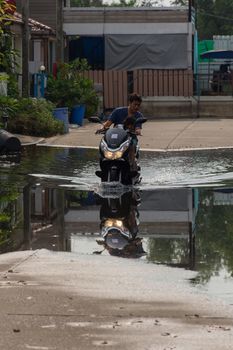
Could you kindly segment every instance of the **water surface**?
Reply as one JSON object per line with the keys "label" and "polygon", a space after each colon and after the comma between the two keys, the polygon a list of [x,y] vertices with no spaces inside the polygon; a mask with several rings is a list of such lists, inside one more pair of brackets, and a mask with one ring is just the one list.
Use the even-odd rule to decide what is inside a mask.
{"label": "water surface", "polygon": [[98,154],[97,150],[36,147],[26,147],[20,156],[1,157],[0,166],[1,193],[0,202],[0,253],[14,250],[47,248],[56,251],[70,251],[83,254],[116,255],[116,252],[109,248],[103,238],[103,230],[109,219],[122,220],[127,228],[133,232],[134,238],[131,243],[119,258],[138,259],[140,263],[164,264],[170,266],[179,280],[179,269],[188,269],[195,272],[190,282],[194,289],[215,297],[221,298],[233,305],[233,161],[233,154],[231,150],[211,151],[167,152],[159,153],[155,152],[141,153],[141,162],[143,181],[138,188],[108,188],[101,186],[99,180],[94,174],[98,167]]}

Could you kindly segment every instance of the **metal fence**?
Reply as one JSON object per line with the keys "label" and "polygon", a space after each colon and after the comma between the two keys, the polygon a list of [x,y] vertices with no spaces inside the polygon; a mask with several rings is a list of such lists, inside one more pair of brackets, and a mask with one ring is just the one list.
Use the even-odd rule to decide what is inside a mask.
{"label": "metal fence", "polygon": [[233,72],[229,72],[228,74],[222,74],[218,72],[211,72],[213,73],[201,74],[195,75],[194,80],[194,95],[201,96],[233,96]]}

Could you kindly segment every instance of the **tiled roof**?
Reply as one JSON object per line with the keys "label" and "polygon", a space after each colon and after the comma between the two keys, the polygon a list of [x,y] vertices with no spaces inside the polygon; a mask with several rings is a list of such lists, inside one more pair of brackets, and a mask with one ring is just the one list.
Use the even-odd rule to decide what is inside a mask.
{"label": "tiled roof", "polygon": [[[31,28],[31,30],[33,33],[50,34],[50,35],[53,34],[55,35],[55,31],[50,27],[39,22],[33,19],[29,18],[29,20],[28,21]],[[20,13],[16,12],[15,12],[13,16],[13,17],[12,21],[18,23],[23,23],[22,16]]]}

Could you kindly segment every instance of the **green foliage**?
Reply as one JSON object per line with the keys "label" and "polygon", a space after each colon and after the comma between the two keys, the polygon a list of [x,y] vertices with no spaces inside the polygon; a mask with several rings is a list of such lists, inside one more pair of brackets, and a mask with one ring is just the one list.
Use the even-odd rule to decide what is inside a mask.
{"label": "green foliage", "polygon": [[189,1],[190,0],[173,0],[172,3],[172,5],[181,6],[187,6]]}
{"label": "green foliage", "polygon": [[0,128],[3,127],[2,121],[2,117],[5,115],[10,115],[16,113],[17,107],[17,100],[7,97],[9,96],[4,96],[0,95]]}
{"label": "green foliage", "polygon": [[74,7],[100,7],[104,6],[102,0],[71,0],[71,6]]}
{"label": "green foliage", "polygon": [[18,84],[17,75],[13,73],[8,74],[9,78],[8,77],[7,91],[7,95],[10,97],[15,98],[19,98],[19,91]]}
{"label": "green foliage", "polygon": [[203,190],[199,192],[201,205],[199,208],[196,223],[196,251],[199,256],[196,261],[201,261],[197,269],[198,274],[193,283],[206,283],[210,280],[211,276],[217,275],[223,267],[233,276],[233,224],[232,205],[214,205],[213,191],[209,190]]}
{"label": "green foliage", "polygon": [[[233,31],[233,15],[232,17],[233,9],[233,0],[196,0],[197,20],[197,25],[198,35],[200,40],[208,39],[212,39],[213,35],[232,35]],[[172,5],[188,5],[189,1],[187,0],[173,0]]]}
{"label": "green foliage", "polygon": [[186,240],[178,239],[169,239],[159,238],[155,239],[151,237],[148,241],[148,257],[147,255],[148,260],[152,262],[166,264],[170,265],[174,264],[184,266],[189,264],[189,253]]}
{"label": "green foliage", "polygon": [[3,71],[7,73],[11,73],[13,68],[16,64],[16,57],[18,56],[18,52],[16,50],[12,49],[12,40],[13,36],[10,29],[10,26],[12,18],[12,13],[13,13],[15,9],[14,5],[4,0],[0,0],[0,71]]}
{"label": "green foliage", "polygon": [[140,7],[150,7],[155,6],[160,4],[163,5],[163,1],[161,0],[141,0],[143,1],[137,0],[123,0],[113,1],[110,3],[106,1],[98,0],[71,0],[71,7]]}
{"label": "green foliage", "polygon": [[233,13],[233,4],[232,0],[216,0],[218,1],[210,0],[203,0],[198,2],[198,11],[197,16],[198,22],[197,22],[200,33],[200,39],[204,38],[209,39],[214,35],[232,35],[233,29],[233,18],[231,14]]}
{"label": "green foliage", "polygon": [[4,34],[4,30],[6,26],[8,26],[12,17],[11,13],[14,11],[14,6],[15,5],[11,4],[5,0],[0,0],[0,39],[3,34]]}
{"label": "green foliage", "polygon": [[8,122],[8,130],[13,133],[17,133],[25,135],[29,135],[38,136],[48,137],[59,133],[62,134],[63,132],[63,123],[55,119],[53,116],[54,105],[50,102],[43,99],[27,98],[22,98],[18,100],[8,97],[4,96],[0,96],[0,113],[7,112],[9,117]]}
{"label": "green foliage", "polygon": [[11,186],[7,187],[1,187],[0,192],[0,246],[8,241],[13,227],[13,219],[11,214],[12,210],[12,207],[16,201],[19,196],[18,190],[14,186]]}
{"label": "green foliage", "polygon": [[138,1],[136,0],[121,0],[117,1],[113,1],[110,5],[109,3],[109,7],[138,7],[139,5],[138,6]]}
{"label": "green foliage", "polygon": [[55,80],[51,75],[48,79],[46,95],[46,98],[52,102],[58,107],[68,107],[70,112],[75,105],[86,104],[86,109],[92,113],[96,112],[99,102],[98,97],[94,89],[93,82],[89,79],[84,76],[85,71],[90,70],[86,59],[77,59],[69,63],[63,63],[59,65],[58,70],[57,78]]}
{"label": "green foliage", "polygon": [[17,60],[16,60],[19,54],[17,50],[12,49],[12,33],[11,33],[9,28],[4,29],[4,33],[1,37],[0,44],[0,71],[2,71],[8,73],[12,73],[13,69],[13,67],[17,66]]}

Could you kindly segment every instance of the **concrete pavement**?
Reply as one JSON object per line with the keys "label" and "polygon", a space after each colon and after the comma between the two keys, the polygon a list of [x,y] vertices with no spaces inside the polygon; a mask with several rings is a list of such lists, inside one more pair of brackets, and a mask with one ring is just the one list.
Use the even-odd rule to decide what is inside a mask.
{"label": "concrete pavement", "polygon": [[[186,119],[148,120],[148,122],[143,125],[143,136],[139,138],[140,146],[142,150],[178,150],[224,148],[233,148],[233,119],[203,118],[197,118],[193,119]],[[70,128],[69,133],[48,138],[39,138],[21,135],[17,135],[20,139],[23,145],[34,143],[51,146],[74,147],[93,147],[97,149],[101,135],[95,135],[95,130],[99,128],[99,124],[91,123],[85,120],[83,127]]]}
{"label": "concrete pavement", "polygon": [[93,350],[97,349],[128,350],[227,350],[232,349],[233,339],[233,329],[232,306],[226,306],[215,300],[211,300],[203,294],[199,294],[187,283],[187,279],[194,277],[195,272],[151,264],[146,262],[101,255],[80,255],[73,253],[39,250],[35,251],[24,251],[0,255],[0,297],[1,301],[0,324],[0,349],[5,350]]}

